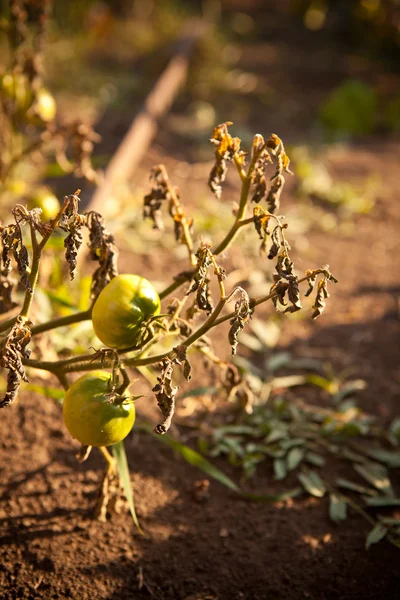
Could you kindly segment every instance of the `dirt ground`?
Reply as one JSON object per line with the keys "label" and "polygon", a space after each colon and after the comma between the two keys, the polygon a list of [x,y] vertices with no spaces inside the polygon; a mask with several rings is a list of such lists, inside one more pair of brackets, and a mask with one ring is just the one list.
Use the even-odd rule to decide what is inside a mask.
{"label": "dirt ground", "polygon": [[[247,503],[216,482],[211,482],[209,498],[203,503],[196,500],[195,485],[205,477],[146,434],[132,432],[126,444],[139,519],[146,534],[139,535],[125,511],[103,524],[90,517],[104,462],[94,451],[85,464],[78,464],[74,455],[75,448],[62,423],[61,407],[53,400],[25,392],[14,406],[0,413],[0,596],[5,600],[61,599],[92,600],[156,599],[207,600],[301,600],[400,600],[399,551],[384,541],[364,551],[368,524],[353,512],[340,527],[328,520],[327,501],[302,497],[272,505]],[[400,207],[398,186],[400,138],[377,136],[340,149],[330,158],[330,171],[344,180],[379,172],[383,181],[372,213],[352,217],[353,231],[338,228],[329,235],[318,230],[308,234],[308,246],[301,254],[304,265],[318,266],[328,258],[333,272],[340,280],[323,317],[315,323],[288,319],[277,350],[290,348],[295,354],[329,360],[337,371],[350,367],[355,376],[367,380],[367,388],[360,393],[359,406],[387,421],[399,413],[400,389],[399,250]],[[309,105],[318,104],[319,74],[325,70],[326,53],[315,57],[311,46],[304,45],[279,57],[280,67],[273,60],[281,44],[278,33],[269,44],[258,48],[257,55],[264,58],[253,67],[260,69],[285,96],[292,98],[290,118],[286,122],[287,107],[277,105],[276,121],[268,114],[247,114],[247,123],[283,134],[288,142],[298,142],[305,135]],[[276,486],[269,467],[264,466],[250,484],[252,490],[267,493]],[[165,127],[151,153],[151,161],[157,162],[172,148],[169,133]],[[342,54],[328,80],[332,86],[350,63]],[[145,267],[157,271],[156,259],[150,256]],[[400,491],[399,471],[391,477],[395,488]],[[239,475],[224,463],[218,465],[235,478]],[[289,191],[284,200],[290,205],[296,201]],[[375,77],[393,76],[386,73],[375,73]],[[242,57],[244,69],[247,54]]]}

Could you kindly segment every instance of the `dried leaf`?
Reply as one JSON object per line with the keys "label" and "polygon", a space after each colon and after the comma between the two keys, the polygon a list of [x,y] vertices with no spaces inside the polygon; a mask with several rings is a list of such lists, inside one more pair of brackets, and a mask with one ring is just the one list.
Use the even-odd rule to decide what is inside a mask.
{"label": "dried leaf", "polygon": [[0,353],[0,366],[9,370],[7,381],[7,389],[5,397],[0,402],[0,408],[4,408],[14,402],[19,389],[21,380],[28,381],[22,361],[23,358],[29,358],[30,352],[27,348],[31,338],[30,322],[26,321],[21,317],[18,317],[17,321],[6,338]]}
{"label": "dried leaf", "polygon": [[225,180],[227,172],[227,163],[233,160],[234,155],[240,151],[240,138],[233,138],[228,131],[228,127],[231,123],[227,122],[217,126],[214,130],[213,136],[210,140],[216,148],[215,153],[215,163],[211,171],[208,182],[210,188],[218,199],[221,197],[222,191],[222,187],[221,185]]}
{"label": "dried leaf", "polygon": [[251,317],[253,311],[250,307],[250,300],[248,295],[243,288],[239,287],[234,291],[239,293],[239,298],[235,304],[235,316],[230,321],[231,328],[230,329],[228,335],[229,342],[232,348],[232,355],[235,355],[238,343],[238,335],[248,321]]}
{"label": "dried leaf", "polygon": [[171,424],[175,408],[175,397],[179,388],[173,385],[172,380],[174,362],[169,359],[165,359],[162,363],[161,375],[157,378],[158,382],[152,389],[156,396],[158,405],[164,418],[163,422],[157,425],[154,429],[154,433],[160,435],[164,435],[168,430]]}
{"label": "dried leaf", "polygon": [[93,274],[91,288],[91,300],[95,299],[106,285],[118,274],[117,260],[118,258],[118,250],[114,242],[114,237],[105,229],[103,216],[93,210],[85,214],[86,218],[86,225],[89,230],[89,247],[91,260],[99,262],[99,266]]}

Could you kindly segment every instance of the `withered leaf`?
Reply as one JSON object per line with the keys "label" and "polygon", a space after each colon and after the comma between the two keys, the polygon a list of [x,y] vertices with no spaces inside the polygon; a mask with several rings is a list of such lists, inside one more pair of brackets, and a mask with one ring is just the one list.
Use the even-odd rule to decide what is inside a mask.
{"label": "withered leaf", "polygon": [[239,298],[235,304],[235,316],[230,321],[231,327],[228,334],[228,339],[232,349],[232,355],[236,354],[238,342],[238,335],[243,329],[245,325],[251,317],[253,311],[250,307],[250,300],[246,291],[242,288],[238,287],[236,290],[239,294]]}
{"label": "withered leaf", "polygon": [[117,262],[118,254],[118,250],[114,242],[114,237],[105,229],[103,216],[94,211],[85,214],[86,218],[86,225],[89,230],[89,247],[91,260],[98,261],[99,266],[92,275],[91,292],[91,299],[97,298],[98,295],[102,290],[118,273]]}
{"label": "withered leaf", "polygon": [[227,170],[227,163],[231,161],[236,153],[240,152],[240,138],[233,138],[228,131],[228,127],[231,123],[227,122],[217,126],[214,130],[213,135],[210,141],[216,147],[215,154],[215,163],[211,171],[208,182],[210,188],[219,200],[222,193],[222,188],[221,184],[225,181]]}
{"label": "withered leaf", "polygon": [[163,422],[155,426],[154,433],[161,435],[165,434],[168,430],[171,424],[175,408],[175,397],[179,387],[173,385],[172,379],[174,363],[171,359],[166,359],[162,362],[161,369],[161,375],[157,377],[158,383],[153,387],[152,391],[155,393],[158,405],[164,418]]}
{"label": "withered leaf", "polygon": [[7,389],[5,397],[0,402],[0,408],[6,407],[14,401],[17,395],[21,379],[24,381],[28,381],[22,361],[23,358],[29,358],[30,352],[27,348],[31,338],[30,322],[19,317],[7,336],[0,353],[0,366],[9,370],[7,381]]}

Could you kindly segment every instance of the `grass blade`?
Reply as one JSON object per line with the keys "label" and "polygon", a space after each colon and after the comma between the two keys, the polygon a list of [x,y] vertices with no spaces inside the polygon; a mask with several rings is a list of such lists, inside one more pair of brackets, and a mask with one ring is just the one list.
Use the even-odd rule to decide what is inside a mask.
{"label": "grass blade", "polygon": [[[240,492],[240,488],[226,475],[200,454],[188,446],[174,439],[167,434],[159,436],[154,436],[155,439],[167,445],[182,456],[189,464],[198,468],[223,485],[236,492]],[[140,428],[148,433],[152,432],[151,427],[144,423],[140,424]]]}
{"label": "grass blade", "polygon": [[241,495],[242,498],[253,502],[269,503],[273,503],[296,497],[302,494],[303,492],[302,488],[298,487],[285,491],[281,493],[274,494],[268,495],[253,493],[242,492]]}
{"label": "grass blade", "polygon": [[132,487],[130,477],[129,468],[126,455],[124,443],[121,441],[111,447],[113,456],[116,459],[117,467],[121,482],[128,502],[129,508],[133,521],[139,532],[143,534],[143,532],[139,524],[135,509]]}

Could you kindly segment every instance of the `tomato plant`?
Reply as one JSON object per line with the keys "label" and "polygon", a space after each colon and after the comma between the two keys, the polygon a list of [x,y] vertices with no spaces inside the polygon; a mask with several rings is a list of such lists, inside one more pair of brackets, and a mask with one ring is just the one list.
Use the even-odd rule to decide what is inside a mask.
{"label": "tomato plant", "polygon": [[72,436],[85,446],[108,446],[121,441],[128,435],[132,428],[135,420],[135,409],[133,401],[124,393],[120,395],[112,391],[112,374],[102,371],[96,371],[82,376],[69,387],[65,395],[63,406],[63,414],[65,425]]}
{"label": "tomato plant", "polygon": [[[312,317],[317,318],[323,313],[328,295],[328,283],[337,281],[327,266],[307,271],[301,278],[296,274],[287,239],[287,225],[277,213],[289,163],[282,140],[274,134],[265,140],[261,135],[255,135],[249,159],[241,147],[241,139],[231,136],[226,122],[214,128],[212,141],[215,149],[215,163],[210,173],[209,187],[219,199],[229,162],[235,166],[241,182],[240,203],[234,212],[231,225],[217,244],[195,242],[192,219],[186,212],[164,166],[159,164],[152,171],[152,190],[144,197],[144,216],[151,219],[156,228],[163,228],[163,209],[173,218],[175,239],[187,248],[189,268],[175,276],[170,284],[158,294],[151,282],[137,274],[118,275],[116,239],[107,230],[102,216],[94,211],[79,213],[80,191],[65,197],[58,214],[48,222],[37,209],[29,210],[19,203],[13,209],[13,222],[0,228],[1,245],[0,296],[3,312],[14,307],[12,265],[16,263],[20,286],[26,291],[17,315],[0,322],[0,366],[9,370],[6,394],[0,402],[0,408],[13,404],[22,380],[27,380],[27,369],[44,369],[55,375],[67,391],[64,406],[64,419],[69,430],[85,449],[98,445],[106,457],[104,447],[122,440],[131,429],[134,419],[134,408],[126,393],[130,382],[129,368],[152,367],[152,378],[158,381],[152,388],[163,419],[153,428],[156,434],[165,435],[173,419],[178,386],[174,384],[175,371],[181,368],[186,381],[191,378],[192,366],[186,353],[189,348],[213,361],[221,374],[222,389],[229,394],[249,397],[248,383],[233,364],[216,357],[209,345],[208,332],[228,320],[230,324],[228,342],[234,355],[240,340],[240,335],[259,305],[271,299],[277,311],[291,314],[302,309],[300,284],[308,282],[307,296],[315,292]],[[90,259],[98,264],[92,276],[90,306],[85,310],[32,325],[30,315],[46,245],[54,233],[64,235],[65,257],[72,281],[77,273],[79,252],[83,242],[83,227],[88,229]],[[242,286],[227,287],[226,272],[218,257],[230,248],[243,227],[252,227],[261,243],[260,250],[274,265],[273,282],[268,294],[251,299]],[[90,353],[49,361],[42,356],[30,357],[29,344],[33,336],[91,318],[94,330],[105,347]],[[174,297],[161,314],[160,303],[181,288],[185,288],[181,299]],[[271,163],[276,166],[268,187],[265,171]],[[215,303],[210,284],[211,277],[216,278],[218,297]],[[83,371],[90,372],[71,384],[71,373]],[[123,374],[123,383],[119,385],[117,373]],[[256,203],[249,216],[250,201]],[[168,349],[161,343],[168,336]],[[233,301],[233,311],[226,310]],[[103,370],[112,368],[112,375]]]}
{"label": "tomato plant", "polygon": [[118,349],[125,349],[133,346],[137,343],[140,329],[145,320],[160,313],[160,299],[153,285],[146,278],[133,274],[118,275],[101,291],[93,307],[92,319],[94,331],[99,339],[108,347]]}

